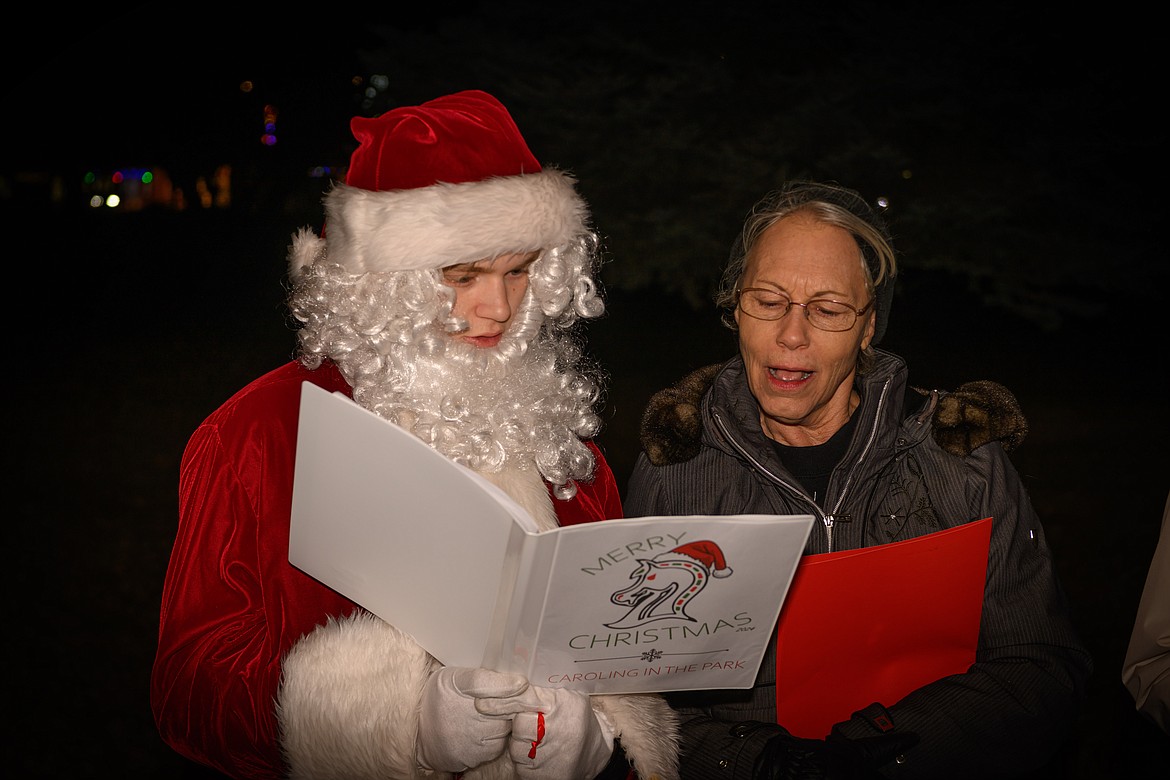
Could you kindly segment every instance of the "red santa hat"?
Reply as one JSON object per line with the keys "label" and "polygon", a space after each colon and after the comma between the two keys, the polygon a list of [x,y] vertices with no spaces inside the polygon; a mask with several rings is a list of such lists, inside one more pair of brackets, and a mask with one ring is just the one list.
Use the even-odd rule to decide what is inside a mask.
{"label": "red santa hat", "polygon": [[351,158],[345,184],[337,184],[325,197],[325,228],[320,239],[306,228],[296,236],[288,258],[294,278],[307,265],[319,261],[339,264],[353,274],[444,267],[513,252],[525,252],[564,245],[587,230],[588,208],[575,190],[575,180],[563,172],[543,168],[530,151],[508,111],[496,98],[482,91],[463,91],[421,104],[393,109],[375,118],[354,117],[350,128],[360,145]]}
{"label": "red santa hat", "polygon": [[722,550],[714,541],[703,540],[689,543],[675,548],[668,553],[661,554],[655,559],[664,559],[675,556],[684,556],[694,559],[703,565],[713,577],[720,578],[729,576],[733,571],[727,564]]}

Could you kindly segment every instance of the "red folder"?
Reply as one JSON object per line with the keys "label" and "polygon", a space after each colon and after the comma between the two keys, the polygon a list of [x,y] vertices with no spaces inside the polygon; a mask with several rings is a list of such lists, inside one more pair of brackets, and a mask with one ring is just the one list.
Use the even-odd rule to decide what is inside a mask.
{"label": "red folder", "polygon": [[951,674],[965,672],[974,661],[981,614],[992,518],[985,519],[909,540],[861,549],[805,556],[797,569],[777,625],[777,722],[798,737],[824,738],[833,725],[875,701],[889,706],[917,688]]}

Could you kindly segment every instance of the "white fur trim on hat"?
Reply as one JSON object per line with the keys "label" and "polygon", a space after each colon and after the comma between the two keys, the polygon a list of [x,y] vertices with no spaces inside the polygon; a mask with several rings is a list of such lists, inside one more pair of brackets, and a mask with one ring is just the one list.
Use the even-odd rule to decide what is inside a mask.
{"label": "white fur trim on hat", "polygon": [[588,207],[574,189],[575,180],[563,172],[547,169],[539,173],[490,178],[479,181],[456,184],[441,183],[417,189],[374,191],[338,184],[325,196],[325,236],[322,240],[305,229],[296,235],[288,260],[293,278],[307,265],[322,259],[322,241],[327,262],[339,264],[353,274],[446,267],[455,264],[473,262],[512,252],[525,252],[564,245],[587,230]]}

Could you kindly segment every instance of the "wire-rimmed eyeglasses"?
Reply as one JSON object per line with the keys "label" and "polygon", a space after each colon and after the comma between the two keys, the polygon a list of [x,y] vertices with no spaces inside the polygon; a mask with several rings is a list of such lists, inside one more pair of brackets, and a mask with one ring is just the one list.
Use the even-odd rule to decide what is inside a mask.
{"label": "wire-rimmed eyeglasses", "polygon": [[736,291],[736,305],[740,311],[753,318],[766,321],[776,321],[786,316],[794,305],[801,307],[810,325],[818,329],[831,332],[849,331],[861,316],[865,314],[873,304],[873,299],[859,310],[850,305],[830,299],[815,299],[802,303],[796,302],[776,291],[762,288],[747,288]]}

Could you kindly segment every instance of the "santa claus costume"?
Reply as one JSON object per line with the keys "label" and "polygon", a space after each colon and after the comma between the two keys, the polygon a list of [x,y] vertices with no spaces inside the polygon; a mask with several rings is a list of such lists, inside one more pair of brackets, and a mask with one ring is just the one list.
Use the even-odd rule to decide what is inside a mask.
{"label": "santa claus costume", "polygon": [[[416,749],[424,684],[440,665],[411,638],[288,564],[288,538],[301,383],[343,393],[503,487],[547,527],[622,517],[619,495],[612,472],[591,439],[598,429],[599,380],[580,353],[573,330],[604,310],[593,280],[597,242],[572,177],[537,163],[505,108],[488,94],[471,90],[350,123],[358,144],[344,182],[326,194],[324,230],[297,232],[290,250],[290,310],[301,325],[299,358],[249,383],[207,418],[190,437],[180,468],[179,524],[164,587],[150,700],[161,737],[179,753],[235,778],[407,778],[445,776],[420,767]],[[461,327],[451,312],[455,297],[437,269],[510,253],[539,251],[522,304],[497,347],[476,350],[449,337]],[[660,696],[644,694],[589,697],[640,780],[677,778],[677,720]],[[506,754],[462,773],[464,780],[524,777]]]}

